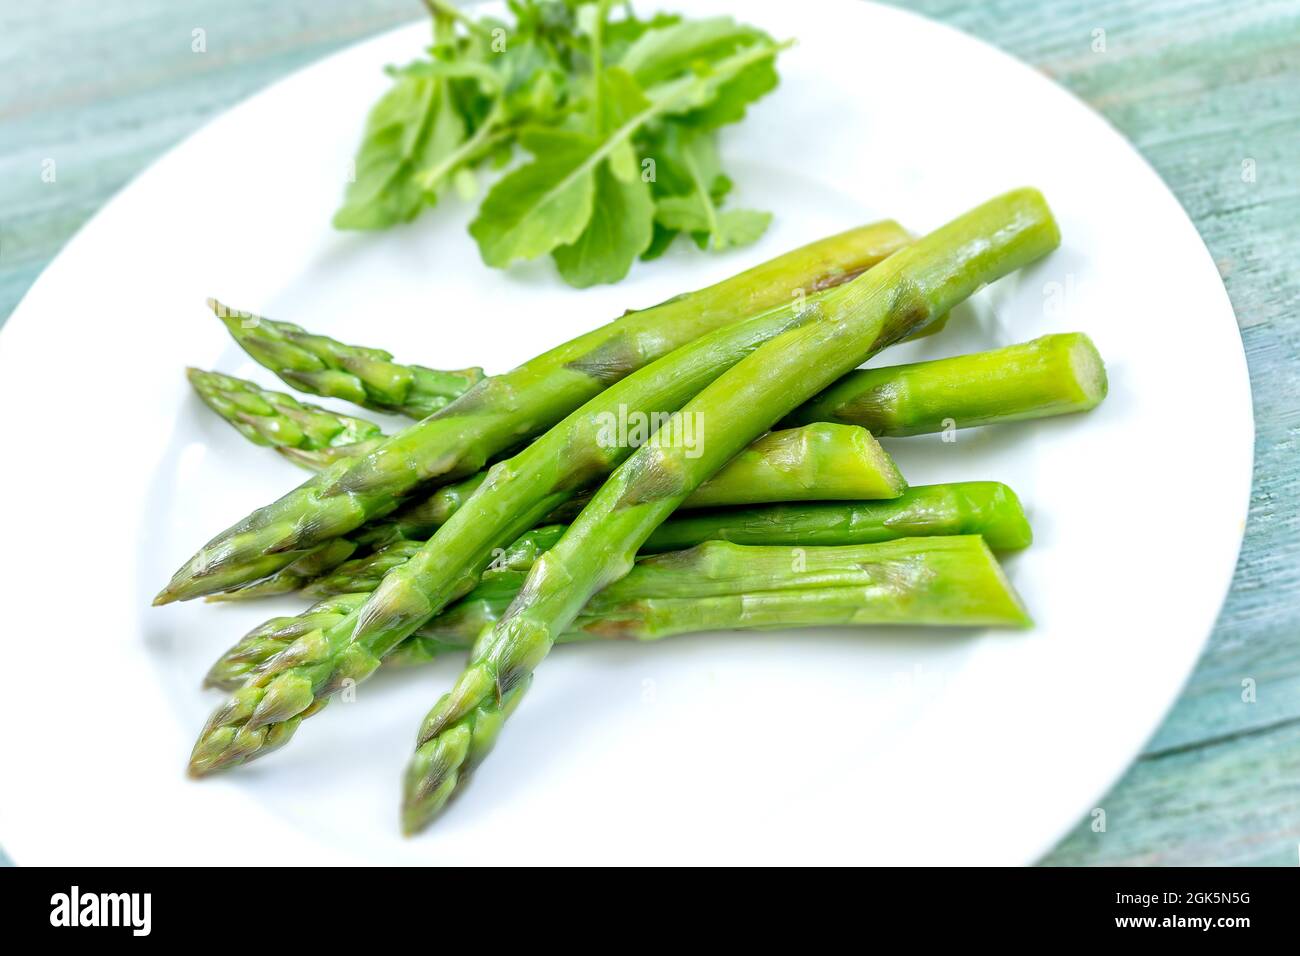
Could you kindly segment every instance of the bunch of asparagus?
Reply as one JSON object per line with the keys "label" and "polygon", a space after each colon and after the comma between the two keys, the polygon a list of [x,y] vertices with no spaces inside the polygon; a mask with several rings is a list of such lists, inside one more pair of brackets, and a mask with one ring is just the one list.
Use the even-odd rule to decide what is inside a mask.
{"label": "bunch of asparagus", "polygon": [[[190,369],[190,380],[203,401],[247,437],[315,472],[298,487],[219,534],[179,569],[154,603],[191,599],[238,600],[295,592],[317,602],[297,616],[273,618],[244,636],[212,665],[206,683],[230,692],[203,728],[189,762],[195,777],[230,768],[279,748],[341,688],[387,665],[413,665],[453,652],[468,655],[462,675],[426,717],[404,782],[402,822],[407,833],[426,827],[484,757],[553,644],[611,638],[645,640],[698,631],[874,624],[1026,626],[1028,617],[992,553],[1028,546],[1031,531],[1014,491],[993,481],[910,487],[878,440],[1088,410],[1106,395],[1105,366],[1085,334],[1052,335],[986,353],[866,370],[856,368],[888,345],[933,329],[973,291],[1049,253],[1060,241],[1052,215],[1039,193],[1025,188],[996,198],[916,241],[894,222],[873,223],[796,249],[716,285],[622,317],[499,376],[397,364],[388,352],[343,343],[211,303],[238,342],[254,359],[300,390],[418,419],[398,433],[225,375]],[[643,434],[609,425],[632,417],[659,425]]]}

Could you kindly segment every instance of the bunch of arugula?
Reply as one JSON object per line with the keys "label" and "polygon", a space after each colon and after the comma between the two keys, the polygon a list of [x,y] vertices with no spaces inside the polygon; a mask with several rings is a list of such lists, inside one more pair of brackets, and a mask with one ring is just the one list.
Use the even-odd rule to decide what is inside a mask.
{"label": "bunch of arugula", "polygon": [[488,17],[473,19],[446,0],[425,0],[433,17],[434,40],[427,58],[390,71],[395,83],[371,111],[344,201],[333,222],[340,229],[374,230],[409,221],[451,189],[467,200],[476,195],[480,170],[510,166],[520,145],[531,157],[503,175],[488,192],[470,229],[486,264],[500,268],[550,252],[566,282],[579,287],[622,280],[635,260],[659,257],[679,234],[688,234],[700,248],[718,250],[751,243],[763,235],[770,213],[720,207],[733,184],[719,166],[716,130],[743,118],[748,106],[778,85],[774,59],[784,47],[759,30],[723,17],[694,20],[663,14],[640,20],[625,3],[618,18],[611,17],[612,0],[508,0],[514,25]]}

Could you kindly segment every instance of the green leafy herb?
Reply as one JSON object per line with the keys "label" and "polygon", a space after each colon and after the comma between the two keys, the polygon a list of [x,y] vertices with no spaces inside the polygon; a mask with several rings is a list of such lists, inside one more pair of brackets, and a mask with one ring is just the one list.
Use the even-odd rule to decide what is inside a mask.
{"label": "green leafy herb", "polygon": [[380,229],[409,221],[450,191],[465,201],[483,193],[479,180],[483,170],[508,168],[485,195],[470,230],[486,263],[497,268],[551,253],[564,280],[579,287],[620,280],[637,260],[661,256],[679,234],[687,233],[701,249],[721,250],[757,241],[770,222],[770,214],[722,207],[732,184],[719,165],[716,129],[743,118],[749,105],[777,86],[775,59],[783,46],[758,30],[725,17],[691,20],[665,13],[641,20],[625,4],[611,17],[612,0],[508,0],[513,22],[471,17],[446,0],[425,0],[434,18],[434,38],[426,58],[392,71],[395,86],[373,107],[335,226],[345,229]]}
{"label": "green leafy herb", "polygon": [[689,232],[701,249],[721,250],[753,242],[763,234],[771,220],[770,213],[747,210],[721,210],[720,204],[732,186],[731,180],[722,172],[717,152],[715,135],[711,132],[673,128],[660,146],[672,188],[657,202],[656,221],[663,229],[674,233]]}

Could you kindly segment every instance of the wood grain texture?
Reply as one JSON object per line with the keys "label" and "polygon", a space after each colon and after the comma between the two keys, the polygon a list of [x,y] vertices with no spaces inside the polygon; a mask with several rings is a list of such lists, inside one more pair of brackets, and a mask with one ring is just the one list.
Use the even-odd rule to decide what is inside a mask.
{"label": "wood grain texture", "polygon": [[[1253,384],[1257,430],[1255,482],[1245,542],[1230,596],[1207,648],[1185,691],[1142,757],[1099,805],[1106,813],[1106,831],[1095,832],[1089,815],[1044,862],[1051,864],[1297,864],[1300,836],[1300,608],[1300,523],[1295,506],[1300,476],[1300,228],[1300,3],[1220,0],[1119,0],[1115,2],[918,0],[907,7],[971,33],[1038,67],[1103,113],[1147,157],[1187,209],[1219,266],[1242,329]],[[0,112],[0,321],[7,317],[40,271],[105,201],[161,153],[216,114],[285,74],[347,44],[422,15],[417,0],[195,0],[183,5],[147,0],[115,4],[62,0],[57,4],[0,4]],[[1215,394],[1209,381],[1201,395],[1189,396],[1188,415]],[[193,30],[206,30],[206,53],[192,50]],[[41,179],[45,161],[55,161],[55,182]],[[1254,687],[1254,702],[1243,700],[1243,681]],[[688,0],[663,5],[688,9]]]}

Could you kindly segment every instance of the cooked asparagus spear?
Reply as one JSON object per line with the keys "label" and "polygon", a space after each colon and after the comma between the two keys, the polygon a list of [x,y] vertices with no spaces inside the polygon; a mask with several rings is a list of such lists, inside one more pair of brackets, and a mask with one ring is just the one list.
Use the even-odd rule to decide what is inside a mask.
{"label": "cooked asparagus spear", "polygon": [[[641,549],[642,555],[690,548],[714,539],[748,545],[804,547],[837,547],[877,543],[906,537],[980,535],[993,550],[1014,550],[1030,545],[1031,529],[1013,489],[996,482],[968,482],[945,485],[918,486],[887,502],[810,503],[678,513],[654,530]],[[312,621],[296,629],[284,630],[287,619],[280,618],[252,632],[226,652],[209,673],[209,684],[233,691],[241,681],[303,635],[339,622],[343,614],[356,610],[389,570],[408,559],[421,547],[419,541],[398,541],[373,555],[347,562],[316,579],[304,592],[327,603],[349,595],[353,602],[323,626]],[[504,575],[525,573],[540,554],[553,545],[565,529],[560,524],[530,530],[498,555],[470,596],[443,612],[429,626],[456,614],[462,623],[469,619],[467,600],[512,597],[517,588],[514,583],[502,590],[500,583]],[[404,651],[407,658],[420,656],[419,648],[407,648],[413,637],[392,653]],[[279,639],[269,640],[267,627]]]}
{"label": "cooked asparagus spear", "polygon": [[[997,482],[970,482],[950,485],[918,486],[891,501],[799,504],[747,509],[728,509],[676,515],[657,528],[642,547],[643,554],[689,548],[712,539],[752,545],[841,546],[881,542],[904,537],[979,534],[995,549],[1008,550],[1028,546],[1032,534],[1014,491]],[[387,572],[410,557],[421,545],[403,540],[370,557],[348,562],[306,588],[308,595],[332,599],[351,593],[357,602],[348,611],[360,605],[357,594],[372,591]],[[282,639],[272,642],[261,628],[232,647],[212,669],[210,683],[230,689],[302,635],[318,628],[314,623],[288,632],[282,629],[284,618],[269,624]],[[500,591],[502,574],[526,571],[539,553],[550,547],[564,530],[562,525],[531,530],[498,557],[471,595],[477,598],[512,596],[516,586]],[[463,600],[435,620],[454,614],[459,621],[467,620],[467,606]],[[406,648],[406,657],[419,656],[419,649]]]}
{"label": "cooked asparagus spear", "polygon": [[[882,481],[892,493],[899,477],[892,462],[866,432],[859,428],[811,420],[800,427],[773,432],[757,440],[696,492],[685,506],[733,505],[791,500],[829,500],[874,499],[874,486]],[[295,462],[317,470],[342,457],[363,455],[383,433],[378,425],[294,400],[289,396],[259,388],[255,383],[210,372],[188,369],[190,380],[206,404],[257,445],[272,446]],[[409,514],[431,513],[441,525],[449,515],[448,505],[456,506],[476,490],[485,475],[481,474],[437,490],[428,502],[415,505]]]}
{"label": "cooked asparagus spear", "polygon": [[323,335],[310,333],[294,324],[272,320],[224,306],[212,298],[207,303],[243,349],[258,363],[269,369],[289,385],[311,394],[346,400],[366,408],[422,419],[453,401],[485,376],[481,368],[445,371],[395,363],[391,354],[382,350],[345,344]]}
{"label": "cooked asparagus spear", "polygon": [[[879,544],[839,547],[760,547],[708,541],[691,549],[641,558],[628,576],[594,596],[559,643],[607,639],[655,640],[672,635],[712,630],[859,624],[920,624],[958,626],[1020,626],[1029,620],[986,545],[977,535],[928,539],[914,538]],[[427,623],[384,661],[400,667],[425,662],[450,649],[470,647],[486,625],[499,619],[523,582],[523,572],[514,570],[489,575],[470,595]],[[332,597],[296,617],[274,619],[251,632],[208,673],[206,686],[234,688],[250,670],[303,635],[332,626],[364,602],[363,592]]]}
{"label": "cooked asparagus spear", "polygon": [[802,503],[698,512],[679,512],[654,530],[642,547],[642,551],[676,550],[713,539],[749,544],[825,546],[872,543],[902,537],[980,534],[994,551],[1008,551],[1027,547],[1032,541],[1031,529],[1015,492],[1003,483],[980,481],[914,486],[895,499],[881,501]]}
{"label": "cooked asparagus spear", "polygon": [[968,428],[994,423],[1039,418],[1093,409],[1106,395],[1107,383],[1104,365],[1092,341],[1083,333],[1049,335],[1001,349],[938,360],[851,372],[784,420],[789,425],[820,421],[862,425],[878,436],[902,436],[943,431],[945,427]]}
{"label": "cooked asparagus spear", "polygon": [[219,602],[248,600],[296,592],[349,559],[359,550],[375,553],[394,545],[403,545],[413,540],[424,541],[473,495],[486,476],[486,472],[480,472],[466,480],[437,488],[427,497],[404,507],[391,515],[366,525],[342,537],[332,539],[305,551],[291,562],[257,581],[210,595],[206,599]]}
{"label": "cooked asparagus spear", "polygon": [[380,426],[371,422],[298,401],[289,395],[261,388],[253,382],[190,367],[187,371],[188,379],[203,402],[255,444],[271,447],[297,462],[318,470],[343,457],[356,457],[373,448],[384,436]]}
{"label": "cooked asparagus spear", "polygon": [[838,291],[833,289],[810,298],[807,307],[797,312],[784,306],[706,334],[610,386],[512,458],[494,465],[468,505],[455,513],[413,557],[391,570],[363,608],[326,632],[304,639],[261,669],[211,716],[193,751],[189,770],[196,777],[245,762],[284,744],[305,715],[317,712],[338,688],[367,678],[385,655],[424,622],[473,587],[495,549],[504,546],[631,454],[631,437],[610,424],[633,413],[658,415],[677,407],[741,359],[786,330],[819,322],[822,300]]}
{"label": "cooked asparagus spear", "polygon": [[454,403],[391,438],[360,459],[331,466],[275,502],[256,511],[210,541],[179,570],[155,600],[159,604],[201,596],[258,580],[291,562],[304,551],[391,511],[418,489],[446,483],[477,473],[491,457],[546,429],[617,380],[709,332],[776,307],[793,314],[799,304],[795,291],[828,289],[853,278],[909,242],[907,233],[894,222],[866,226],[807,245],[710,287],[625,316],[546,353],[505,374],[481,380]]}
{"label": "cooked asparagus spear", "polygon": [[[593,595],[562,641],[584,640],[590,637],[650,639],[720,627],[719,612],[743,628],[797,626],[828,623],[1024,626],[1031,622],[984,541],[977,535],[930,538],[910,538],[875,544],[832,547],[746,546],[712,540],[687,550],[640,557],[629,575]],[[852,604],[834,603],[841,618],[822,617],[793,620],[766,614],[780,606],[761,607],[761,596],[780,591],[798,592],[843,591]],[[448,614],[433,620],[420,632],[447,643],[477,642],[483,632],[460,629]],[[502,585],[520,587],[527,578],[519,571],[505,573],[480,599],[506,608]],[[674,602],[671,615],[653,616],[653,601]],[[741,606],[750,598],[760,605],[749,610]],[[690,611],[691,601],[701,601],[698,613]],[[702,603],[707,599],[718,599],[712,608]]]}
{"label": "cooked asparagus spear", "polygon": [[[740,454],[685,502],[682,508],[784,501],[839,500],[867,500],[896,496],[905,483],[895,464],[868,432],[854,426],[815,423],[804,427],[769,433]],[[373,553],[355,559],[373,573],[390,569],[413,554],[412,540],[425,540],[463,504],[483,480],[477,476],[455,485],[443,487],[425,502],[399,513],[393,521],[381,521],[352,536],[332,540],[264,579],[247,586],[210,596],[209,600],[238,601],[297,591],[351,558],[359,547],[369,544]],[[561,506],[546,519],[555,522],[578,511]],[[338,593],[332,583],[328,593]]]}
{"label": "cooked asparagus spear", "polygon": [[798,428],[774,431],[754,441],[688,497],[681,507],[688,508],[770,503],[780,501],[895,499],[906,484],[891,458],[865,429],[822,423],[810,423]]}
{"label": "cooked asparagus spear", "polygon": [[[350,580],[357,586],[354,591],[333,593],[298,616],[275,618],[253,629],[222,655],[209,670],[204,685],[233,691],[298,640],[316,631],[325,631],[342,622],[347,615],[360,608],[383,574],[367,582],[363,573],[359,571]],[[517,588],[519,574],[530,568],[540,554],[553,545],[563,531],[563,526],[551,525],[530,530],[496,556],[479,585],[479,597],[504,594],[503,589]],[[395,550],[403,545],[418,547],[413,541],[390,546]],[[375,555],[382,564],[387,556]]]}
{"label": "cooked asparagus spear", "polygon": [[[638,510],[643,514],[656,502],[672,501],[670,510],[776,418],[881,347],[928,323],[969,293],[969,288],[1043,252],[1045,206],[1035,192],[1005,196],[885,261],[884,281],[856,280],[818,295],[803,310],[780,308],[704,336],[616,384],[510,460],[495,465],[470,506],[455,513],[418,554],[389,573],[364,607],[330,630],[305,637],[265,666],[212,715],[194,748],[189,769],[196,777],[245,762],[285,744],[303,718],[319,711],[337,689],[367,678],[390,649],[475,584],[493,549],[519,535],[584,484],[628,455],[628,447],[599,442],[609,415],[624,409],[640,410],[676,407],[732,366],[767,342],[792,343],[810,359],[773,365],[778,373],[756,386],[751,371],[736,392],[716,404],[737,421],[710,423],[708,441],[693,447],[679,412],[669,423],[674,449],[698,478],[679,496],[669,474],[663,487],[640,490],[650,496]],[[664,428],[634,457],[638,461],[663,443]],[[766,400],[751,406],[752,392]],[[748,432],[746,441],[736,443],[735,435]],[[901,257],[905,267],[888,268]],[[774,399],[765,390],[782,389]]]}
{"label": "cooked asparagus spear", "polygon": [[[556,545],[537,560],[515,602],[482,643],[451,691],[437,703],[423,724],[405,780],[402,820],[407,833],[424,828],[448,800],[463,776],[486,753],[505,708],[513,708],[555,640],[570,627],[591,595],[627,574],[641,545],[681,502],[759,433],[879,350],[948,311],[980,287],[1046,254],[1060,242],[1057,227],[1039,192],[1020,189],[991,200],[909,246],[857,280],[829,293],[819,305],[819,318],[776,336],[702,390],[613,474]],[[387,576],[377,593],[395,602],[408,563]],[[683,422],[695,418],[706,429],[696,453],[683,440]]]}
{"label": "cooked asparagus spear", "polygon": [[[1091,410],[1105,397],[1107,385],[1104,363],[1090,339],[1084,333],[1062,333],[999,349],[950,358],[852,372],[787,416],[783,423],[792,426],[822,422],[860,425],[878,436],[906,436]],[[317,471],[343,456],[358,456],[372,449],[382,433],[378,425],[323,409],[230,377],[190,370],[190,377],[205,402],[255,443],[272,446],[297,463]]]}
{"label": "cooked asparagus spear", "polygon": [[[876,501],[836,502],[805,502],[749,508],[728,508],[691,513],[689,498],[674,516],[655,529],[640,550],[644,554],[688,548],[712,539],[750,545],[827,546],[874,543],[903,537],[981,534],[993,550],[1016,550],[1030,545],[1031,529],[1014,491],[999,482],[965,482],[912,487],[896,498]],[[346,593],[373,591],[385,574],[417,553],[423,543],[417,540],[398,540],[369,555],[344,561],[302,587],[304,594],[314,599]]]}

